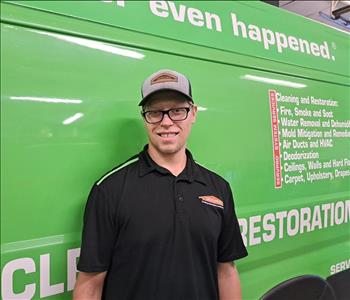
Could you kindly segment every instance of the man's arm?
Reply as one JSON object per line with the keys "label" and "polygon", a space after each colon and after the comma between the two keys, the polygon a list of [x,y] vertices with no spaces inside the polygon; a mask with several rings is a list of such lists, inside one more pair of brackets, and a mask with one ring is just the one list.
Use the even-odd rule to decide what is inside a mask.
{"label": "man's arm", "polygon": [[239,278],[237,268],[233,262],[229,262],[225,263],[218,263],[217,270],[218,268],[218,276],[219,296],[220,300],[241,300],[242,298]]}
{"label": "man's arm", "polygon": [[105,278],[107,272],[93,273],[79,272],[77,280],[75,286],[73,294],[73,300],[80,300],[93,299],[100,300],[102,295],[103,285]]}

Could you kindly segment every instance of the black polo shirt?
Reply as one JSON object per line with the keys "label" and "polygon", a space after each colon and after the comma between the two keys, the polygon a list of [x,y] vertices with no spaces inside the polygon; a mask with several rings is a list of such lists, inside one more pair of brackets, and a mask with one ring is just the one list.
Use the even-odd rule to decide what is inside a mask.
{"label": "black polo shirt", "polygon": [[199,165],[194,161],[190,152],[186,150],[187,158],[186,168],[176,177],[166,169],[159,166],[151,159],[146,147],[141,153],[110,172],[97,181],[91,190],[85,210],[81,252],[78,270],[85,272],[97,272],[108,271],[104,284],[103,299],[132,300],[146,300],[150,299],[169,300],[193,300],[218,299],[217,262],[229,262],[246,256],[247,252],[243,244],[237,219],[235,214],[230,186],[223,178]]}

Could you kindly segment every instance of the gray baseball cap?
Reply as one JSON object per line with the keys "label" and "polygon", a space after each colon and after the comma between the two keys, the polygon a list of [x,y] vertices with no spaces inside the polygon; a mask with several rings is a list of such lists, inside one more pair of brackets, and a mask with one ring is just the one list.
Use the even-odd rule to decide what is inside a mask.
{"label": "gray baseball cap", "polygon": [[191,85],[187,77],[180,73],[175,71],[166,69],[162,69],[154,73],[147,78],[143,83],[141,90],[142,99],[138,106],[142,106],[148,101],[149,97],[157,92],[165,90],[170,90],[178,92],[185,96],[188,100],[193,102],[191,89]]}

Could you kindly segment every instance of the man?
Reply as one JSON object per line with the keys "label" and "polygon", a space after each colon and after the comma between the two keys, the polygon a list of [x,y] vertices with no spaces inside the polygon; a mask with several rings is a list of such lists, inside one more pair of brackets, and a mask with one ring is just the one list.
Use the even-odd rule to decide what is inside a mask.
{"label": "man", "polygon": [[84,226],[80,260],[78,266],[79,273],[74,292],[74,299],[122,299],[193,300],[217,299],[224,300],[242,299],[237,270],[233,261],[247,255],[241,236],[233,205],[232,194],[228,183],[218,175],[197,164],[185,146],[192,126],[196,119],[197,108],[192,99],[190,82],[183,74],[170,70],[160,70],[146,79],[142,87],[142,113],[149,143],[140,154],[131,158],[125,163],[108,173],[95,183],[89,196],[84,217]]}

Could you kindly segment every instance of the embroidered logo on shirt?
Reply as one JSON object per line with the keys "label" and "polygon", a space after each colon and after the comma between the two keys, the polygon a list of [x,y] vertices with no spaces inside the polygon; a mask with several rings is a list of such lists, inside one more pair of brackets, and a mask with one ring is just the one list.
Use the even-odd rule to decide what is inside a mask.
{"label": "embroidered logo on shirt", "polygon": [[205,204],[213,206],[224,209],[224,205],[223,201],[216,197],[211,195],[207,195],[205,196],[199,196],[199,198],[203,204]]}

